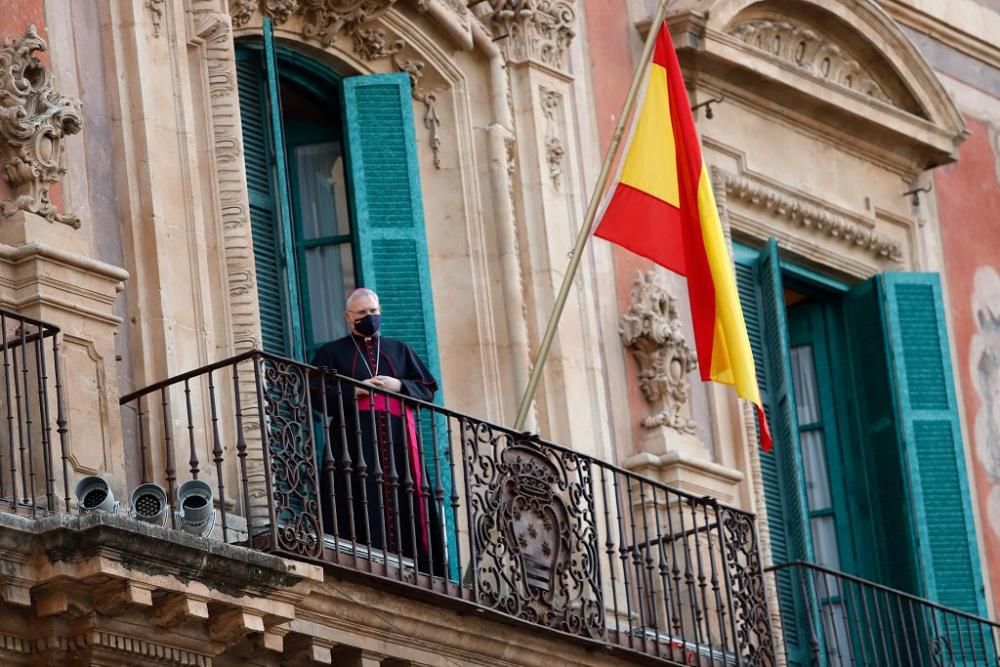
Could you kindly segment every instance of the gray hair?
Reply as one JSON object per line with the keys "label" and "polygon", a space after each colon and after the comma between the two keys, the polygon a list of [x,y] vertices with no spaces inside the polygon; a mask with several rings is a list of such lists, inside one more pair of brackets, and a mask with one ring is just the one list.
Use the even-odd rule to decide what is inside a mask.
{"label": "gray hair", "polygon": [[345,303],[345,307],[347,310],[351,310],[351,304],[357,299],[365,297],[370,297],[375,300],[376,304],[380,305],[380,301],[378,295],[373,290],[364,287],[360,287],[351,292],[348,296]]}

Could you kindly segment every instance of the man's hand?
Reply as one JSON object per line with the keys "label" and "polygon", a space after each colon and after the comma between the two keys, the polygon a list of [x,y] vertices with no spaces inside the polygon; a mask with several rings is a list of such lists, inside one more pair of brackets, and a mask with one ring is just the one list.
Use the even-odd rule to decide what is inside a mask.
{"label": "man's hand", "polygon": [[[355,385],[354,389],[355,397],[364,397],[369,396],[370,392],[363,388]],[[362,383],[367,385],[372,386],[371,380],[367,380]]]}
{"label": "man's hand", "polygon": [[402,387],[400,380],[389,376],[381,375],[373,377],[370,381],[366,381],[366,383],[370,382],[375,386],[393,392],[399,392]]}

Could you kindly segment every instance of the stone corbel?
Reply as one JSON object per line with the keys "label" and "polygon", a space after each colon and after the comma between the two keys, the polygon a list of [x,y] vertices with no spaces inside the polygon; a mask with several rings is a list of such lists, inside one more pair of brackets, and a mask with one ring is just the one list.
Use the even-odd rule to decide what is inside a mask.
{"label": "stone corbel", "polygon": [[60,213],[50,200],[50,187],[62,180],[66,172],[64,138],[79,132],[83,125],[82,104],[79,100],[62,95],[57,90],[50,71],[43,66],[36,53],[48,49],[32,24],[22,37],[6,40],[0,51],[0,168],[5,181],[13,191],[14,198],[0,203],[0,217],[8,218],[20,211],[38,214],[51,222],[60,222],[79,229],[80,218],[72,213]]}
{"label": "stone corbel", "polygon": [[178,626],[182,623],[189,620],[196,620],[207,621],[209,617],[208,605],[205,600],[181,593],[175,593],[168,596],[157,604],[152,617],[153,624],[159,627],[170,629]]}
{"label": "stone corbel", "polygon": [[143,607],[152,607],[152,587],[141,585],[136,582],[127,580],[114,580],[94,591],[94,608],[98,613],[108,616],[118,616],[125,612],[130,606]]}

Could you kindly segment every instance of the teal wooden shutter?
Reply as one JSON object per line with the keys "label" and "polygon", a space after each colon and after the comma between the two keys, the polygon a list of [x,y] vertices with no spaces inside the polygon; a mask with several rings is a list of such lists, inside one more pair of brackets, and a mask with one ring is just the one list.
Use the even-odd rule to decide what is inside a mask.
{"label": "teal wooden shutter", "polygon": [[[347,160],[353,194],[352,205],[356,242],[356,262],[361,285],[375,290],[379,295],[383,313],[382,322],[384,335],[407,342],[441,381],[415,137],[409,75],[400,73],[352,77],[343,80],[343,93]],[[446,513],[450,577],[457,581],[457,518],[449,507]],[[433,442],[431,419],[422,422],[422,442]],[[447,461],[447,438],[441,438],[435,446],[442,461]],[[444,469],[442,483],[447,498],[452,492],[453,482]],[[430,448],[424,449],[428,470],[433,478],[435,469]],[[438,421],[438,433],[444,433],[443,422]]]}
{"label": "teal wooden shutter", "polygon": [[879,277],[885,308],[885,321],[903,446],[903,460],[910,485],[912,513],[916,520],[917,550],[921,563],[920,570],[927,596],[944,605],[985,616],[987,611],[980,569],[956,396],[953,384],[948,340],[939,277],[935,274],[911,273],[887,273]]}
{"label": "teal wooden shutter", "polygon": [[259,311],[262,331],[262,345],[265,351],[302,359],[301,329],[296,280],[290,274],[294,269],[290,243],[291,225],[288,188],[284,160],[284,146],[281,135],[280,103],[277,96],[277,67],[273,51],[269,21],[265,21],[264,49],[258,45],[237,47],[237,77],[245,166],[248,190]]}
{"label": "teal wooden shutter", "polygon": [[[735,270],[740,300],[754,357],[758,384],[774,440],[771,452],[760,452],[762,475],[772,557],[775,565],[800,560],[811,560],[812,550],[805,499],[789,357],[788,336],[776,242],[772,239],[760,254],[739,246],[734,248]],[[776,579],[788,664],[793,666],[811,664],[811,634],[805,613],[807,600],[803,586],[792,570],[781,570]]]}
{"label": "teal wooden shutter", "polygon": [[427,364],[436,377],[440,378],[429,268],[414,130],[409,75],[401,73],[352,77],[343,80],[344,117],[346,121],[347,153],[352,185],[360,284],[379,293],[383,311],[383,330],[386,335],[407,342]]}

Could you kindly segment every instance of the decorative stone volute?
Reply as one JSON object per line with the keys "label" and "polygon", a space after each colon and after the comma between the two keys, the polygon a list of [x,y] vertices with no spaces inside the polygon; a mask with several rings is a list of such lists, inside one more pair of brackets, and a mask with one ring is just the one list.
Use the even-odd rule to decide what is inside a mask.
{"label": "decorative stone volute", "polygon": [[694,434],[696,425],[688,413],[688,374],[698,366],[696,356],[689,346],[684,335],[675,299],[663,284],[654,270],[637,276],[631,292],[629,309],[621,318],[619,331],[624,345],[632,351],[639,368],[638,376],[640,388],[646,400],[653,407],[653,413],[642,420],[642,426],[649,429],[667,427],[683,434]]}
{"label": "decorative stone volute", "polygon": [[7,218],[20,211],[35,213],[53,222],[61,222],[77,228],[81,225],[77,215],[59,212],[49,199],[49,189],[66,174],[64,138],[81,131],[83,119],[80,101],[60,94],[56,89],[51,74],[37,57],[36,52],[46,50],[46,45],[32,25],[22,37],[6,40],[0,52],[0,165],[4,179],[13,190],[13,199],[0,202],[0,216]]}
{"label": "decorative stone volute", "polygon": [[512,62],[537,61],[557,69],[563,69],[565,53],[574,36],[575,11],[572,0],[488,0],[492,10],[489,17],[495,36],[507,59]]}

